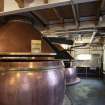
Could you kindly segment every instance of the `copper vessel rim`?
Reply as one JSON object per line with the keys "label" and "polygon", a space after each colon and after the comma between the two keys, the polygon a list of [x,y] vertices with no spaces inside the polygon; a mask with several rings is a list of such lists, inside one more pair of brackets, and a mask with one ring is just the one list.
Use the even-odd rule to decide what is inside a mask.
{"label": "copper vessel rim", "polygon": [[9,20],[8,23],[13,22],[22,22],[28,24],[32,24],[30,21],[26,20],[19,18],[21,19],[17,19]]}
{"label": "copper vessel rim", "polygon": [[33,24],[33,19],[30,17],[29,17],[22,15],[9,15],[11,16],[7,16],[7,21],[9,22],[13,22],[11,21],[16,22],[14,21],[24,22],[29,24]]}
{"label": "copper vessel rim", "polygon": [[5,70],[5,68],[0,69],[0,72],[4,72],[15,71],[31,71],[35,72],[44,71],[57,70],[62,70],[60,69],[64,68],[64,66],[52,66],[48,67],[40,67],[36,68],[32,67],[34,68],[22,67],[24,68],[21,67],[17,68],[19,67],[15,68],[17,67],[13,68],[10,68]]}
{"label": "copper vessel rim", "polygon": [[30,56],[28,57],[21,57],[23,56],[17,57],[2,57],[2,54],[0,57],[0,62],[59,62],[64,60],[52,58],[54,56],[49,57],[51,56],[47,57],[42,56],[40,57],[41,56],[33,57],[35,56],[31,57]]}

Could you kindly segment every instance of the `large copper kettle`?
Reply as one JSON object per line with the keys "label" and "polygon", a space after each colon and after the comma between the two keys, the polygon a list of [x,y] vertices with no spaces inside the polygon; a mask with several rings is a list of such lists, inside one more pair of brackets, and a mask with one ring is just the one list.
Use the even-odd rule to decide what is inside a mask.
{"label": "large copper kettle", "polygon": [[12,65],[8,65],[9,62],[4,62],[6,67],[6,65],[7,63],[8,67],[8,69],[5,67],[1,68],[0,71],[0,105],[18,105],[16,104],[23,105],[61,105],[63,104],[64,92],[64,73],[63,71],[64,69],[61,62],[59,61],[42,61],[38,60],[40,61],[28,62],[14,62],[13,65]]}
{"label": "large copper kettle", "polygon": [[[33,61],[21,62],[15,62],[17,61],[11,62],[0,62],[0,105],[18,105],[16,104],[23,105],[62,105],[64,96],[64,85],[65,87],[64,80],[64,68],[61,62],[62,61],[48,60],[43,61],[41,60],[35,60],[32,62]],[[22,52],[26,53],[27,52],[31,52],[31,40],[41,40],[41,36],[42,34],[32,26],[33,25],[28,22],[24,22],[23,20],[12,20],[7,23],[0,28],[0,52],[5,53],[17,52],[22,53]],[[46,52],[50,49],[47,44],[48,43],[44,44],[46,42],[42,41],[42,48],[42,52]]]}

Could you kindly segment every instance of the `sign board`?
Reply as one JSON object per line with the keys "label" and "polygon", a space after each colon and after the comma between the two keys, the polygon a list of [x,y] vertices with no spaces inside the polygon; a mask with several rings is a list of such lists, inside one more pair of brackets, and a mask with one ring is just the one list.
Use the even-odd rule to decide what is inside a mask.
{"label": "sign board", "polygon": [[31,40],[31,52],[34,53],[41,53],[41,40]]}

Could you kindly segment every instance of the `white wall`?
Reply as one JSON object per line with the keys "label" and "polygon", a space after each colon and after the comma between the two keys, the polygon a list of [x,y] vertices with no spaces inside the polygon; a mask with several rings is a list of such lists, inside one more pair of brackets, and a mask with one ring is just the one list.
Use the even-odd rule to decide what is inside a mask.
{"label": "white wall", "polygon": [[101,65],[101,59],[103,52],[103,47],[94,47],[90,49],[86,48],[88,49],[74,49],[73,53],[72,51],[72,55],[75,59],[77,55],[84,54],[92,54],[92,59],[87,61],[75,61],[74,64],[75,66],[84,67],[100,67]]}

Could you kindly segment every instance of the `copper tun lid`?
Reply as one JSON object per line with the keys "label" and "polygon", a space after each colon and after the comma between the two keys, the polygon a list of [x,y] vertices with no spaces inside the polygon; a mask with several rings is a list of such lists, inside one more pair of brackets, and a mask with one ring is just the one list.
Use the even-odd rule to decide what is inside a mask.
{"label": "copper tun lid", "polygon": [[31,24],[21,21],[9,21],[7,24],[3,25],[0,29],[0,52],[31,52],[31,40],[36,39],[36,40],[40,40],[41,38],[41,33],[35,29],[33,27]]}
{"label": "copper tun lid", "polygon": [[34,27],[31,23],[30,21],[27,21],[23,19],[15,18],[17,19],[9,20],[7,23],[0,27],[0,53],[12,53],[10,52],[15,53],[31,53],[31,41],[34,40],[41,40],[41,53],[52,53],[53,51],[50,47],[45,41],[41,39],[42,35],[40,31],[39,31],[35,28]]}

